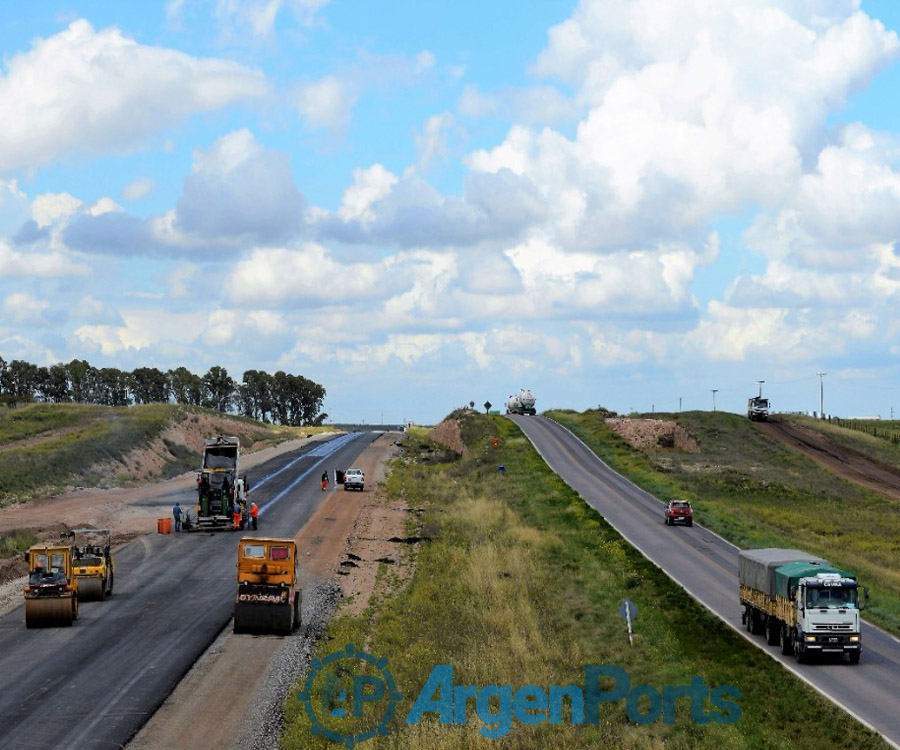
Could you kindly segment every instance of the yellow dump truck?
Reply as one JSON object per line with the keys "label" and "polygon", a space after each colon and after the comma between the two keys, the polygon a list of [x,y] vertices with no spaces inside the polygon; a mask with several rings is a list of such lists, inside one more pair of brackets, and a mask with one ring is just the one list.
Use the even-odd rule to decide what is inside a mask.
{"label": "yellow dump truck", "polygon": [[24,590],[26,627],[71,626],[78,613],[77,581],[73,574],[73,546],[64,544],[52,545],[33,545],[25,554],[29,567],[29,580]]}
{"label": "yellow dump truck", "polygon": [[237,578],[238,582],[234,613],[234,633],[289,634],[300,625],[301,592],[298,583],[297,548],[294,540],[257,537],[245,537],[239,542],[238,549]]}
{"label": "yellow dump truck", "polygon": [[72,530],[74,546],[73,551],[74,558],[73,563],[74,575],[78,582],[77,593],[79,601],[102,600],[113,593],[114,577],[114,567],[110,544],[110,533],[108,529],[81,528]]}

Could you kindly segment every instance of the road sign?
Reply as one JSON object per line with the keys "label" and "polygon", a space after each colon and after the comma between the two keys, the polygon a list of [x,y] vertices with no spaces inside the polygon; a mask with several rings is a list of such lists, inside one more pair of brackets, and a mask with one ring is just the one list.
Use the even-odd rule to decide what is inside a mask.
{"label": "road sign", "polygon": [[635,621],[638,610],[635,604],[630,599],[626,598],[618,611],[623,620],[629,621]]}

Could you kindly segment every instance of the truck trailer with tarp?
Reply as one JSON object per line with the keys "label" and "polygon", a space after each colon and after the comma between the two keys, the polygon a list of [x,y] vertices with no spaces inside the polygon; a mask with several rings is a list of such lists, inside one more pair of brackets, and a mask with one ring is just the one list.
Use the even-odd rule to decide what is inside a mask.
{"label": "truck trailer with tarp", "polygon": [[781,645],[783,654],[793,653],[800,662],[806,661],[810,655],[832,653],[847,654],[851,663],[858,664],[861,653],[859,587],[855,574],[836,567],[823,558],[795,549],[768,548],[742,551],[739,557],[739,595],[743,610],[742,620],[751,634],[765,634],[769,645]]}

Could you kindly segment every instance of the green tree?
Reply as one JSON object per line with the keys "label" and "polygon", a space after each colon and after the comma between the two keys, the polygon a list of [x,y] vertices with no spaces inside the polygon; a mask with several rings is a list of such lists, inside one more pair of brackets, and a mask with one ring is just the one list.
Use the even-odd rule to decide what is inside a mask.
{"label": "green tree", "polygon": [[227,412],[232,404],[236,393],[236,385],[223,366],[213,366],[203,378],[204,398],[203,405],[221,412]]}
{"label": "green tree", "polygon": [[74,359],[65,366],[69,383],[69,392],[72,400],[77,403],[89,403],[93,401],[93,395],[91,392],[91,384],[97,381],[97,371],[85,360]]}
{"label": "green tree", "polygon": [[53,365],[48,369],[46,382],[43,387],[44,395],[44,400],[56,403],[71,402],[71,396],[69,388],[69,380],[66,366],[62,363],[58,363]]}
{"label": "green tree", "polygon": [[145,367],[136,369],[130,373],[129,380],[131,390],[135,403],[167,403],[169,399],[169,382],[165,373],[158,369]]}
{"label": "green tree", "polygon": [[91,389],[94,395],[93,403],[109,406],[127,406],[130,402],[129,394],[130,374],[122,371],[117,368],[103,368],[95,371],[96,377]]}
{"label": "green tree", "polygon": [[199,406],[203,401],[203,381],[199,376],[191,372],[183,366],[167,371],[168,388],[176,403]]}

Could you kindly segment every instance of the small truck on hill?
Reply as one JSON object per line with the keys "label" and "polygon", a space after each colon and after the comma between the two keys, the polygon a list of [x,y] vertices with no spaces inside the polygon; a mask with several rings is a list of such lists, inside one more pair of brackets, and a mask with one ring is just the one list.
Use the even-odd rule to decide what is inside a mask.
{"label": "small truck on hill", "polygon": [[536,399],[533,393],[528,389],[522,389],[518,395],[511,395],[507,402],[507,414],[532,415],[536,415],[536,406],[535,408]]}
{"label": "small truck on hill", "polygon": [[[833,566],[826,560],[795,549],[768,548],[741,551],[739,557],[739,596],[743,609],[742,620],[750,634],[765,634],[769,645],[781,645],[783,655],[793,653],[800,663],[806,662],[811,655],[829,653],[847,654],[851,664],[858,664],[862,650],[857,576]],[[864,595],[868,600],[868,589],[864,589]]]}

